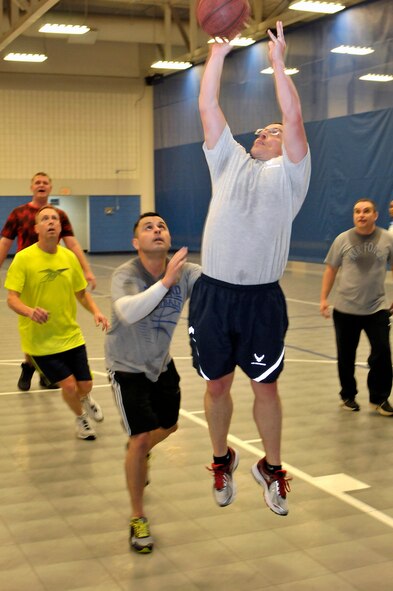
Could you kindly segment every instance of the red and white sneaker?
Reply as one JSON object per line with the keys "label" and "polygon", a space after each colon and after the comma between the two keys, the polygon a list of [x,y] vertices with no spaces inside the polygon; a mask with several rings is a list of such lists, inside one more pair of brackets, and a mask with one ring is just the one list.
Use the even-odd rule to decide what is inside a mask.
{"label": "red and white sneaker", "polygon": [[229,505],[235,499],[236,493],[236,486],[232,476],[237,467],[239,462],[239,455],[237,451],[229,447],[229,451],[231,455],[231,459],[229,464],[212,464],[210,468],[206,468],[213,473],[214,480],[213,487],[213,495],[218,505],[222,507]]}
{"label": "red and white sneaker", "polygon": [[288,514],[287,494],[290,490],[289,480],[291,479],[285,470],[277,470],[272,474],[266,470],[266,459],[264,458],[253,465],[251,470],[255,480],[264,488],[264,499],[268,507],[277,514],[284,516]]}

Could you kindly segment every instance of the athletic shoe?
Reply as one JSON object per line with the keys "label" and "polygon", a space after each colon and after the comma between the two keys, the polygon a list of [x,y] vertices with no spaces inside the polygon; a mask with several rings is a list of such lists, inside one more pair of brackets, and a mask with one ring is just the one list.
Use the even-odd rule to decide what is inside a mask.
{"label": "athletic shoe", "polygon": [[385,416],[393,416],[393,409],[388,400],[386,400],[380,405],[376,405],[370,402],[370,406],[377,411],[380,415]]}
{"label": "athletic shoe", "polygon": [[153,549],[153,539],[150,534],[150,529],[148,521],[145,517],[131,519],[130,524],[130,534],[129,538],[130,548],[134,549],[137,553],[151,553]]}
{"label": "athletic shoe", "polygon": [[104,417],[102,410],[99,404],[93,399],[91,395],[88,395],[81,400],[83,407],[87,414],[97,422],[103,421]]}
{"label": "athletic shoe", "polygon": [[264,490],[264,499],[268,507],[277,514],[284,516],[288,514],[288,508],[287,504],[286,493],[290,491],[289,478],[285,470],[277,470],[271,475],[266,469],[266,458],[263,458],[252,466],[252,473],[256,481],[261,484]]}
{"label": "athletic shoe", "polygon": [[80,417],[76,417],[76,434],[78,438],[85,440],[96,440],[96,434],[94,430],[90,424],[86,412]]}
{"label": "athletic shoe", "polygon": [[35,367],[25,362],[20,365],[22,370],[17,385],[18,389],[22,391],[26,391],[30,390],[32,377],[35,371]]}
{"label": "athletic shoe", "polygon": [[354,400],[347,399],[349,400],[343,400],[340,402],[340,406],[344,407],[342,408],[349,411],[360,411],[360,407],[358,403]]}
{"label": "athletic shoe", "polygon": [[46,379],[42,376],[40,376],[39,385],[44,388],[47,389],[59,389],[59,385],[57,384],[47,383]]}
{"label": "athletic shoe", "polygon": [[218,505],[222,507],[229,505],[235,499],[236,493],[236,486],[232,476],[238,465],[239,461],[239,455],[237,451],[228,447],[231,457],[229,464],[216,464],[212,463],[211,468],[206,468],[213,473],[214,480],[213,487],[213,495]]}

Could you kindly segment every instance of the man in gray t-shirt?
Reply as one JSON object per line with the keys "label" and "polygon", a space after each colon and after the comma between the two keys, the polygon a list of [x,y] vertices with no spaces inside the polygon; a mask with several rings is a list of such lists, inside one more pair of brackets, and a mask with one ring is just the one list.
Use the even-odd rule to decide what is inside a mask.
{"label": "man in gray t-shirt", "polygon": [[393,269],[393,235],[386,230],[377,227],[375,223],[378,217],[376,205],[372,200],[364,198],[355,202],[354,209],[354,228],[340,234],[334,241],[325,259],[327,266],[323,276],[320,305],[321,314],[327,318],[330,316],[328,298],[339,270],[334,302],[333,319],[335,327],[341,402],[343,408],[350,411],[359,411],[360,407],[355,399],[357,392],[357,385],[355,377],[355,366],[356,352],[362,329],[366,334],[371,346],[371,352],[368,359],[369,369],[367,382],[370,404],[381,416],[393,416],[393,409],[388,401],[392,385],[392,366],[389,334],[390,330],[390,316],[393,306],[387,303],[384,283],[388,264]]}
{"label": "man in gray t-shirt", "polygon": [[106,364],[114,395],[128,439],[125,463],[126,477],[131,504],[130,547],[140,553],[150,553],[153,549],[153,540],[145,513],[143,500],[147,474],[147,459],[151,449],[176,431],[180,404],[179,376],[170,353],[171,340],[186,301],[190,296],[195,281],[200,274],[200,266],[186,262],[188,251],[186,247],[181,247],[169,260],[168,255],[171,244],[171,237],[165,221],[155,212],[148,212],[141,215],[134,227],[134,237],[132,243],[139,254],[114,270],[111,287],[112,305],[111,327],[107,334],[105,346]]}

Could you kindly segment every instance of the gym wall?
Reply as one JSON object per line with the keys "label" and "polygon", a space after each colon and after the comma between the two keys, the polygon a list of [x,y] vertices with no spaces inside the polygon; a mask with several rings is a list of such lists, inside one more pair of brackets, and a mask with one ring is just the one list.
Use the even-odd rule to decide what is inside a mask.
{"label": "gym wall", "polygon": [[[393,151],[391,146],[393,127],[393,83],[372,83],[358,80],[363,73],[393,73],[393,13],[390,0],[381,0],[363,4],[286,33],[287,51],[286,67],[297,67],[300,71],[294,78],[302,103],[304,119],[312,156],[312,178],[306,201],[293,226],[290,259],[321,262],[335,236],[352,225],[352,207],[355,200],[365,196],[376,200],[380,210],[379,225],[388,227],[388,205],[393,196]],[[202,65],[166,78],[154,88],[155,163],[156,208],[167,220],[171,229],[174,249],[187,244],[191,250],[199,251],[201,236],[210,198],[210,179],[202,151],[203,135],[199,117],[197,100],[202,69]],[[276,103],[272,76],[259,74],[268,64],[266,40],[248,48],[231,53],[225,60],[220,101],[231,130],[240,143],[248,150],[253,143],[253,130],[281,117]],[[331,53],[331,49],[341,44],[373,47],[375,52],[365,56],[352,56]]]}

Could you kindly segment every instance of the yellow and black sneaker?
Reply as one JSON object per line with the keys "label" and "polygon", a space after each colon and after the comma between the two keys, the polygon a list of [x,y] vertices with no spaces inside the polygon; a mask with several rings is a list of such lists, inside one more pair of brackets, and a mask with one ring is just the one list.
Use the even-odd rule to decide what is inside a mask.
{"label": "yellow and black sneaker", "polygon": [[130,524],[130,547],[139,553],[151,553],[153,549],[153,539],[150,534],[150,529],[148,520],[144,517],[140,517],[131,519]]}

